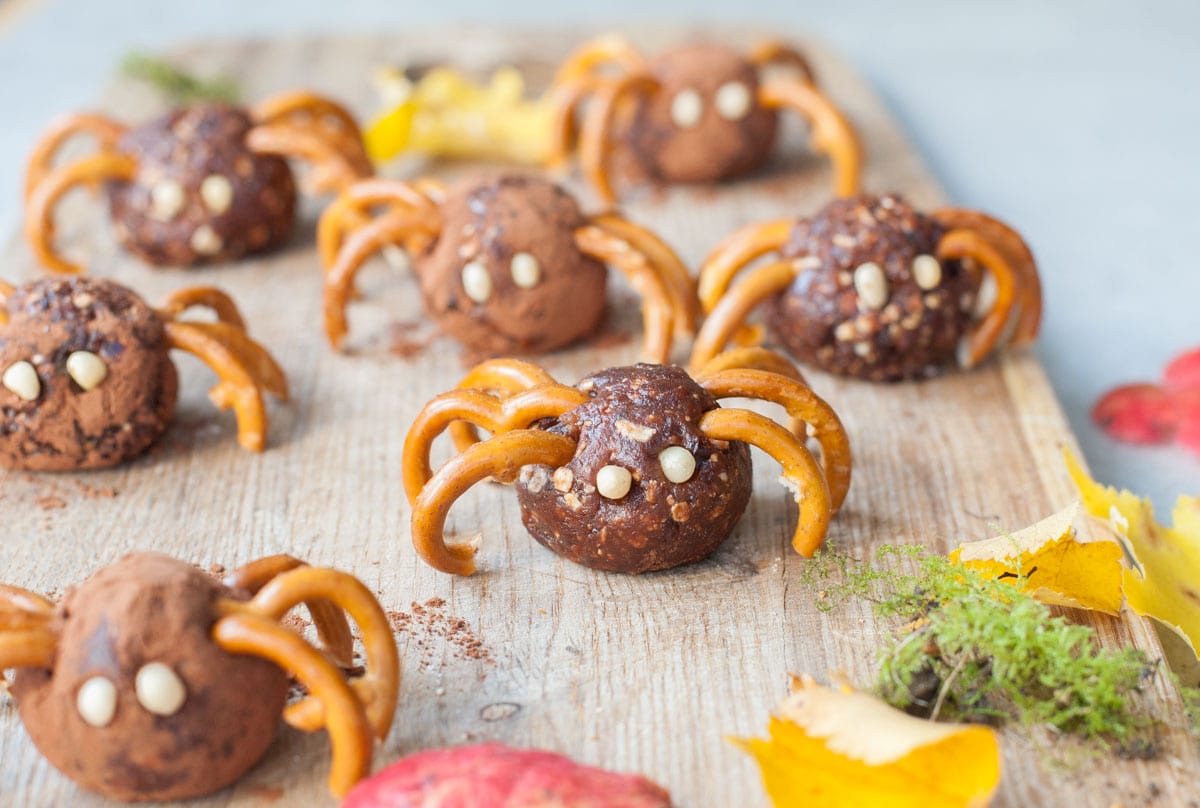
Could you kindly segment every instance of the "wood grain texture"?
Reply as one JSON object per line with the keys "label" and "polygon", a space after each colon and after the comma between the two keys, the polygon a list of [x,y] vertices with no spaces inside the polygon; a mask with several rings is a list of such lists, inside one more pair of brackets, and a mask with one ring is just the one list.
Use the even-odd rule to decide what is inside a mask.
{"label": "wood grain texture", "polygon": [[[399,634],[404,673],[397,723],[379,756],[381,764],[422,747],[492,739],[559,750],[584,761],[646,774],[669,787],[681,807],[764,805],[756,767],[721,738],[761,732],[791,673],[841,671],[866,681],[886,631],[863,603],[822,614],[800,576],[805,562],[787,547],[795,512],[770,460],[756,451],[756,495],[731,540],[709,561],[671,572],[637,577],[593,573],[544,551],[523,531],[512,492],[481,485],[455,507],[448,526],[459,537],[482,532],[479,575],[461,580],[438,573],[418,561],[408,539],[409,512],[399,480],[400,451],[408,422],[427,399],[453,385],[465,369],[457,345],[440,337],[407,360],[389,350],[393,332],[409,338],[426,332],[413,279],[377,263],[362,276],[366,299],[351,309],[353,356],[334,356],[321,337],[319,272],[312,244],[316,202],[306,204],[304,223],[283,253],[233,266],[193,271],[154,271],[117,251],[99,204],[80,194],[62,212],[60,236],[100,274],[118,277],[154,301],[179,285],[214,284],[229,290],[243,308],[252,334],[272,349],[291,376],[295,403],[273,409],[269,451],[258,457],[238,449],[232,416],[215,414],[204,395],[213,378],[194,359],[179,357],[184,384],[175,423],[153,454],[121,470],[83,475],[0,475],[0,555],[3,580],[54,594],[132,549],[155,549],[227,568],[278,551],[353,571],[398,612],[437,596],[482,639],[491,661],[471,660],[448,641],[419,632]],[[1020,354],[929,383],[880,386],[810,374],[815,387],[842,415],[854,443],[856,479],[829,539],[861,555],[886,542],[920,542],[937,552],[992,533],[991,524],[1018,528],[1074,498],[1059,452],[1076,445],[1036,359]],[[335,94],[363,114],[375,110],[367,73],[376,64],[453,61],[476,70],[516,60],[538,82],[586,31],[510,34],[457,30],[197,45],[179,53],[192,70],[233,72],[251,100],[300,85]],[[656,229],[694,266],[719,237],[747,222],[814,211],[826,198],[830,172],[803,147],[803,127],[791,120],[768,175],[720,188],[638,192],[626,204],[627,215]],[[1005,739],[1005,780],[997,805],[1183,805],[1196,790],[1196,752],[1179,727],[1179,696],[1158,676],[1155,687],[1165,703],[1162,757],[1146,762],[1104,759],[1066,772],[1042,768],[1043,753],[1018,738]],[[868,188],[901,190],[922,207],[946,201],[928,171],[873,93],[836,57],[815,44],[809,48],[824,85],[861,127],[869,153]],[[325,790],[327,739],[283,729],[265,761],[236,786],[196,805],[256,805],[283,794],[283,805],[333,804]],[[0,701],[0,804],[99,806],[41,760],[21,727],[11,700]],[[567,383],[597,368],[635,360],[640,319],[630,291],[613,275],[607,339],[545,358],[545,366]],[[1106,644],[1133,643],[1158,660],[1162,649],[1144,620],[1086,616]],[[117,81],[100,107],[127,121],[141,121],[159,109],[147,90]],[[16,282],[35,272],[28,249],[16,242],[6,251],[0,275]],[[686,34],[663,29],[634,37],[648,49]],[[721,32],[746,44],[754,32]],[[462,169],[409,165],[408,171]]]}

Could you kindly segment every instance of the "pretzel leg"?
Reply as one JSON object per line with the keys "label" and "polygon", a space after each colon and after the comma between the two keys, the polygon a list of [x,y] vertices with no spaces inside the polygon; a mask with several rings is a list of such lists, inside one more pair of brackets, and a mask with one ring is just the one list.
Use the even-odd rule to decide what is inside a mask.
{"label": "pretzel leg", "polygon": [[976,231],[960,229],[947,232],[938,244],[937,255],[939,260],[958,260],[969,258],[977,261],[984,266],[996,281],[997,289],[997,300],[991,311],[976,325],[965,340],[960,353],[960,363],[967,368],[975,366],[995,348],[1013,312],[1016,274],[1007,257]]}
{"label": "pretzel leg", "polygon": [[801,79],[810,84],[815,84],[816,78],[810,62],[802,53],[790,46],[776,40],[770,40],[759,43],[750,53],[749,58],[752,63],[761,68],[779,65],[789,67],[799,72]]}
{"label": "pretzel leg", "polygon": [[799,508],[799,516],[792,542],[794,549],[803,556],[811,557],[822,545],[832,516],[830,494],[825,478],[817,462],[799,440],[786,429],[768,418],[749,411],[736,409],[716,409],[703,414],[699,424],[700,431],[710,438],[724,440],[738,440],[757,446],[769,454],[781,464],[783,471],[781,482],[793,492]]}
{"label": "pretzel leg", "polygon": [[574,50],[564,61],[556,73],[553,84],[557,85],[589,75],[605,65],[613,65],[627,72],[641,72],[645,67],[645,63],[641,56],[628,41],[621,37],[613,35],[607,35],[593,39]]}
{"label": "pretzel leg", "polygon": [[29,590],[0,583],[0,608],[5,606],[33,613],[48,615],[54,611],[55,605],[51,600]]}
{"label": "pretzel leg", "polygon": [[471,575],[475,570],[474,556],[477,548],[470,544],[446,545],[444,533],[445,521],[450,508],[459,497],[475,484],[489,477],[506,477],[514,475],[525,465],[540,464],[556,467],[563,465],[575,455],[576,442],[567,437],[539,430],[513,430],[472,446],[446,463],[421,490],[412,511],[412,537],[416,551],[430,565],[443,572],[460,575]]}
{"label": "pretzel leg", "polygon": [[7,631],[0,634],[0,679],[4,670],[25,667],[52,668],[56,654],[58,642],[57,635],[48,628],[33,628],[28,630]]}
{"label": "pretzel leg", "polygon": [[[815,438],[821,447],[823,470],[829,493],[831,510],[835,513],[840,509],[848,491],[851,478],[851,454],[848,437],[844,427],[832,408],[804,384],[772,372],[742,368],[722,370],[700,381],[701,386],[718,399],[737,397],[757,399],[781,405],[792,418],[800,420],[812,426]],[[806,437],[798,436],[802,446]]]}
{"label": "pretzel leg", "polygon": [[24,228],[26,238],[39,262],[52,271],[63,273],[78,273],[82,268],[69,262],[53,249],[54,231],[53,212],[59,201],[73,187],[111,181],[129,181],[133,179],[137,166],[133,157],[111,152],[104,152],[54,169],[33,188],[28,198]]}
{"label": "pretzel leg", "polygon": [[[390,728],[396,707],[399,684],[399,659],[393,635],[385,613],[375,597],[366,586],[351,575],[331,569],[301,566],[278,575],[266,583],[248,604],[249,608],[277,621],[299,603],[316,600],[330,603],[349,614],[359,628],[367,658],[365,675],[350,684],[364,705],[368,719],[377,737],[382,740]],[[329,715],[328,704],[322,711],[319,699],[306,698],[290,706],[285,716],[289,723],[302,729],[321,726],[321,714]]]}
{"label": "pretzel leg", "polygon": [[740,279],[720,301],[710,313],[700,330],[695,341],[689,367],[694,370],[702,367],[720,353],[728,342],[740,329],[750,311],[772,296],[781,292],[795,279],[796,271],[792,261],[779,261],[756,269]]}
{"label": "pretzel leg", "polygon": [[403,209],[394,209],[354,232],[345,242],[324,278],[323,297],[324,325],[328,341],[335,350],[339,350],[348,330],[346,311],[347,304],[353,294],[355,277],[366,261],[389,245],[401,244],[423,230],[425,217],[421,212]]}
{"label": "pretzel leg", "polygon": [[[353,663],[353,637],[343,612],[332,602],[320,598],[304,602],[324,648],[336,664],[344,668]],[[278,554],[247,563],[226,576],[222,581],[226,586],[246,591],[253,595],[259,592],[264,585],[281,574],[303,566],[307,566],[305,562],[285,554]]]}
{"label": "pretzel leg", "polygon": [[322,703],[332,750],[332,763],[328,782],[330,791],[340,798],[357,782],[368,774],[373,750],[371,725],[362,704],[339,670],[318,651],[293,632],[266,617],[252,614],[233,614],[219,619],[211,630],[214,641],[229,653],[253,655],[268,660],[294,676]]}
{"label": "pretzel leg", "polygon": [[587,401],[589,396],[577,389],[553,383],[513,394],[502,401],[480,390],[460,389],[435,397],[418,414],[407,434],[402,455],[403,482],[410,505],[415,504],[418,496],[433,475],[430,459],[431,448],[435,439],[453,423],[466,421],[497,435],[517,429],[525,429],[540,419],[557,417]]}
{"label": "pretzel leg", "polygon": [[306,91],[293,91],[265,99],[253,108],[252,116],[258,123],[269,124],[293,121],[311,129],[335,145],[359,177],[371,176],[375,171],[366,151],[361,130],[356,119],[344,106],[328,98]]}
{"label": "pretzel leg", "polygon": [[588,107],[582,123],[580,142],[580,161],[585,176],[603,201],[611,205],[616,199],[609,176],[608,165],[615,116],[621,104],[631,93],[650,93],[658,87],[658,81],[648,74],[636,73],[614,81],[601,87],[594,102]]}
{"label": "pretzel leg", "polygon": [[223,323],[201,323],[168,321],[164,326],[170,347],[196,355],[218,374],[220,381],[210,392],[211,401],[221,410],[233,407],[237,416],[240,445],[251,451],[263,451],[268,422],[263,396],[264,389],[285,401],[288,395],[285,376],[270,354],[238,329]]}
{"label": "pretzel leg", "polygon": [[769,253],[776,253],[785,247],[796,220],[788,218],[753,224],[741,228],[723,239],[711,252],[701,266],[698,278],[698,294],[705,313],[711,312],[724,296],[736,275],[757,259]]}
{"label": "pretzel leg", "polygon": [[96,138],[101,152],[112,152],[127,128],[103,115],[92,113],[78,113],[65,116],[53,122],[35,146],[29,158],[24,187],[24,198],[27,204],[34,190],[51,171],[54,160],[63,144],[75,135],[90,134]]}
{"label": "pretzel leg", "polygon": [[344,146],[321,132],[306,128],[299,124],[286,121],[258,124],[247,133],[245,141],[248,148],[258,153],[276,155],[287,158],[300,159],[310,163],[312,168],[306,184],[310,193],[321,194],[340,191],[368,173],[352,153],[348,152]]}
{"label": "pretzel leg", "polygon": [[436,203],[416,184],[398,180],[374,178],[356,182],[345,189],[326,207],[318,222],[317,243],[322,264],[327,270],[334,264],[347,234],[363,226],[369,221],[371,209],[380,206],[394,206],[428,211],[431,233],[415,231],[405,242],[405,247],[410,253],[422,251],[439,229]]}
{"label": "pretzel leg", "polygon": [[[503,358],[487,360],[475,366],[457,385],[457,390],[473,389],[505,396],[537,386],[557,383],[551,375],[534,363],[517,359]],[[449,432],[457,450],[462,451],[480,440],[477,429],[471,423],[460,421],[450,425]]]}
{"label": "pretzel leg", "polygon": [[[749,346],[727,350],[707,362],[693,374],[694,379],[703,385],[704,380],[724,370],[733,369],[750,369],[777,373],[806,387],[810,386],[798,368],[788,359],[776,351],[760,346]],[[789,427],[794,434],[803,439],[807,439],[808,435],[806,422],[800,418],[790,416]]]}
{"label": "pretzel leg", "polygon": [[198,307],[208,308],[216,314],[218,322],[225,323],[240,329],[245,329],[245,324],[235,303],[226,293],[214,287],[189,287],[172,292],[158,311],[164,319],[173,320],[189,308]]}
{"label": "pretzel leg", "polygon": [[49,631],[49,624],[54,615],[54,604],[36,593],[15,587],[0,585],[0,632]]}
{"label": "pretzel leg", "polygon": [[1013,338],[1013,345],[1029,344],[1035,340],[1040,329],[1043,303],[1041,282],[1035,259],[1029,247],[1017,231],[1002,221],[977,211],[957,209],[941,209],[931,215],[949,229],[963,229],[977,231],[1003,253],[1014,270],[1017,287],[1016,293],[1019,298],[1019,315]]}
{"label": "pretzel leg", "polygon": [[674,314],[676,335],[688,337],[693,335],[700,313],[695,281],[676,252],[655,234],[615,213],[606,213],[591,217],[590,223],[623,240],[645,256],[652,268],[662,276],[671,299]]}
{"label": "pretzel leg", "polygon": [[642,298],[643,324],[644,330],[642,351],[645,361],[661,364],[668,363],[673,335],[674,311],[665,279],[653,269],[647,258],[622,239],[595,226],[586,225],[575,230],[575,242],[581,252],[619,270]]}
{"label": "pretzel leg", "polygon": [[582,76],[562,83],[555,83],[550,90],[550,97],[553,110],[551,138],[547,163],[552,170],[560,170],[566,167],[577,136],[577,115],[579,107],[587,97],[593,94],[609,80],[593,76]]}
{"label": "pretzel leg", "polygon": [[774,109],[789,108],[797,110],[807,118],[812,129],[811,142],[814,151],[828,155],[833,163],[835,178],[834,182],[835,192],[840,198],[858,194],[863,160],[861,143],[855,130],[841,111],[812,83],[792,78],[769,79],[760,84],[759,101],[763,106]]}

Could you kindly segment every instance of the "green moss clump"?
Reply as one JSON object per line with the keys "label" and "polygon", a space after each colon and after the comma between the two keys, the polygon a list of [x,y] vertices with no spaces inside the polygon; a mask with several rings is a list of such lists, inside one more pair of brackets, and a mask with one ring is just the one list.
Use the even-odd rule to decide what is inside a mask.
{"label": "green moss clump", "polygon": [[874,690],[886,701],[912,713],[937,719],[998,724],[1010,721],[1025,727],[1047,726],[1087,741],[1097,741],[1131,754],[1145,754],[1153,745],[1146,739],[1151,723],[1137,712],[1136,696],[1157,667],[1138,648],[1107,649],[1100,646],[1092,630],[1054,615],[1048,606],[1001,582],[989,580],[942,557],[924,555],[920,548],[885,546],[879,556],[908,560],[912,573],[860,563],[836,551],[822,553],[805,573],[806,583],[824,593],[817,605],[826,610],[852,596],[872,601],[878,613],[900,621],[893,641],[881,651],[879,675]]}

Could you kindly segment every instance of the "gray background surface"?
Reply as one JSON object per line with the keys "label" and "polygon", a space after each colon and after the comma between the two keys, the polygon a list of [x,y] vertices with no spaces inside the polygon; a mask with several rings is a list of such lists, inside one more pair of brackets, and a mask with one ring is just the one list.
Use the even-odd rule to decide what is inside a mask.
{"label": "gray background surface", "polygon": [[1200,460],[1179,449],[1123,448],[1100,434],[1087,419],[1092,400],[1120,382],[1155,378],[1173,354],[1200,343],[1200,161],[1196,151],[1200,129],[1200,6],[1197,0],[1009,2],[769,2],[765,0],[651,3],[623,0],[586,4],[533,0],[502,2],[359,0],[212,0],[184,3],[142,0],[0,0],[0,226],[10,231],[19,225],[19,186],[25,155],[41,128],[56,114],[94,102],[119,59],[131,48],[159,49],[190,39],[281,32],[360,31],[446,23],[530,26],[585,22],[608,28],[683,19],[718,33],[721,20],[765,24],[826,39],[855,62],[901,120],[957,204],[985,209],[1018,225],[1035,249],[1044,275],[1048,316],[1038,350],[1098,478],[1153,496],[1161,512],[1181,493],[1200,494]]}

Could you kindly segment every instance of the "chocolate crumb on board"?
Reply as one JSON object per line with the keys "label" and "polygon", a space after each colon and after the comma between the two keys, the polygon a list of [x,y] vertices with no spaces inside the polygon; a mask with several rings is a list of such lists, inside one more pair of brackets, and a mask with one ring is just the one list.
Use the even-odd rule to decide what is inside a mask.
{"label": "chocolate crumb on board", "polygon": [[445,609],[446,602],[443,598],[434,597],[422,603],[412,602],[409,612],[388,611],[387,616],[394,632],[409,637],[410,646],[419,652],[420,664],[423,669],[435,664],[441,648],[455,659],[466,661],[478,661],[488,665],[495,664],[491,652],[466,619],[448,614]]}

